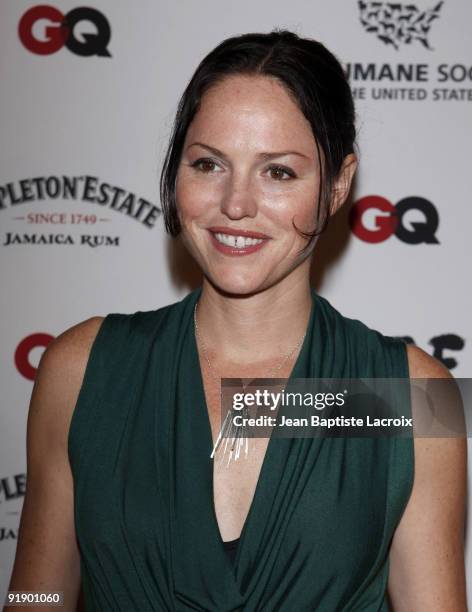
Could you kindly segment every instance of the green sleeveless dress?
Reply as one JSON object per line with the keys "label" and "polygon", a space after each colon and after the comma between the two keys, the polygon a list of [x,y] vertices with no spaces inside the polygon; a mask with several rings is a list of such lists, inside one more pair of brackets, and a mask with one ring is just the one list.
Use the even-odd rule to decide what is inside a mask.
{"label": "green sleeveless dress", "polygon": [[[194,332],[193,312],[201,287],[179,302],[156,310],[107,314],[92,346],[69,432],[69,456],[74,482],[75,528],[81,555],[82,584],[87,612],[124,611],[296,612],[387,611],[388,556],[391,539],[411,493],[414,471],[413,438],[396,437],[271,438],[233,565],[226,556],[214,509],[211,454],[212,438]],[[409,377],[406,344],[342,315],[313,289],[311,314],[304,342],[290,378]]]}

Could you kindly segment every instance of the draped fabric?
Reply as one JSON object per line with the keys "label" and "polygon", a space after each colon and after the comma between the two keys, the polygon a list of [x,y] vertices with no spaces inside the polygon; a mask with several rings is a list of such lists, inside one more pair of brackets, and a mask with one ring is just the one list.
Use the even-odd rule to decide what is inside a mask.
{"label": "draped fabric", "polygon": [[[212,438],[194,332],[193,309],[202,289],[198,288],[177,303],[152,311],[139,311],[132,314],[111,313],[105,317],[92,347],[69,431],[69,456],[74,479],[75,528],[81,555],[82,580],[87,611],[131,611],[292,612],[387,611],[388,556],[391,539],[411,493],[414,470],[413,439],[396,437],[359,438],[349,437],[287,438],[271,437],[233,564],[227,557],[216,519],[213,496]],[[313,289],[311,314],[305,338],[290,378],[409,378],[406,345],[341,314]],[[401,412],[408,417],[409,406]]]}

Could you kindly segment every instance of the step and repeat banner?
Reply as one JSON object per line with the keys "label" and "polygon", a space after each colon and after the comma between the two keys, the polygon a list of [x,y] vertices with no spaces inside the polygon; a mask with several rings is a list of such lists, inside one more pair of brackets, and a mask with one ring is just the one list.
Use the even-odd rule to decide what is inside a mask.
{"label": "step and repeat banner", "polygon": [[[357,104],[360,166],[351,201],[334,219],[316,246],[312,280],[320,293],[345,315],[356,318],[386,334],[407,338],[444,363],[456,377],[472,376],[470,264],[472,205],[469,189],[472,129],[472,4],[467,0],[414,0],[410,3],[345,0],[239,1],[230,5],[212,0],[168,2],[161,0],[92,0],[88,2],[57,0],[47,5],[19,0],[0,0],[0,123],[1,315],[0,482],[0,601],[7,590],[15,552],[21,510],[27,484],[25,436],[29,402],[39,358],[49,342],[67,328],[94,315],[154,309],[182,298],[200,282],[199,272],[178,243],[165,236],[158,192],[159,174],[179,98],[201,58],[223,39],[238,34],[284,27],[321,41],[340,58],[349,76]],[[472,545],[467,540],[467,574],[472,579]]]}

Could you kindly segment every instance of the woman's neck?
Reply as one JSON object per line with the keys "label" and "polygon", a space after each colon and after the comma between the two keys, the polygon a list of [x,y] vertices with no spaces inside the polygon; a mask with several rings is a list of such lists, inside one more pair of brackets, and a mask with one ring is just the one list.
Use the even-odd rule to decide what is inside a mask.
{"label": "woman's neck", "polygon": [[248,364],[276,364],[277,360],[282,361],[303,337],[309,320],[312,304],[311,288],[308,277],[300,278],[289,278],[261,292],[247,296],[229,296],[221,292],[205,279],[197,308],[197,319],[199,335],[204,343],[207,355],[215,366],[220,367]]}

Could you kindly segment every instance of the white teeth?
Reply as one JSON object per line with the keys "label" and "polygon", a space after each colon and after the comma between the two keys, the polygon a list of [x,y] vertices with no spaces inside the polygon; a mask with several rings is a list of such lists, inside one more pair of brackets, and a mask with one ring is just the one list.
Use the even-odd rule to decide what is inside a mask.
{"label": "white teeth", "polygon": [[259,244],[264,240],[260,239],[240,236],[235,236],[222,233],[215,233],[214,235],[219,242],[227,246],[234,248],[244,248]]}

